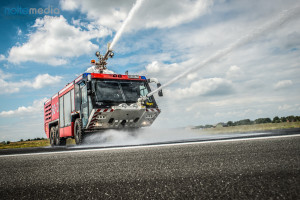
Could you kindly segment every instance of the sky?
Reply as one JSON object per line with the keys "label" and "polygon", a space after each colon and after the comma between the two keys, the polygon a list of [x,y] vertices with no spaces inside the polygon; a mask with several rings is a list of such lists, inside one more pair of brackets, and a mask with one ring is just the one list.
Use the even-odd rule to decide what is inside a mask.
{"label": "sky", "polygon": [[[114,0],[110,1],[98,0],[56,0],[51,2],[43,0],[13,0],[11,1],[1,1],[0,60],[0,141],[12,141],[45,136],[43,128],[43,103],[88,68],[91,59],[95,59],[95,51],[106,52],[107,43],[111,42],[134,4],[136,0]],[[240,120],[279,116],[300,115],[300,9],[299,11],[285,22],[269,30],[214,62],[210,62],[164,89],[164,97],[155,97],[162,112],[152,126],[156,128],[173,128]],[[138,74],[159,79],[162,84],[204,61],[212,55],[236,42],[236,41],[279,16],[282,12],[300,6],[300,0],[267,0],[263,1],[241,0],[188,0],[174,1],[144,0],[132,19],[127,25],[121,38],[114,46],[115,57],[108,61],[108,69],[122,75],[127,69],[130,74]],[[40,9],[40,13],[28,14],[30,8]]]}

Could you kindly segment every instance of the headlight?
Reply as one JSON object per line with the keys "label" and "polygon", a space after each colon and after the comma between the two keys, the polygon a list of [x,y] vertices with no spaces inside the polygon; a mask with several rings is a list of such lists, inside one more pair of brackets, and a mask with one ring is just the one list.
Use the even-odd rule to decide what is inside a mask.
{"label": "headlight", "polygon": [[142,121],[142,126],[149,126],[150,124],[150,122],[148,121],[144,121],[143,123]]}
{"label": "headlight", "polygon": [[96,126],[100,127],[100,126],[104,125],[102,123],[98,122],[96,122],[95,125]]}

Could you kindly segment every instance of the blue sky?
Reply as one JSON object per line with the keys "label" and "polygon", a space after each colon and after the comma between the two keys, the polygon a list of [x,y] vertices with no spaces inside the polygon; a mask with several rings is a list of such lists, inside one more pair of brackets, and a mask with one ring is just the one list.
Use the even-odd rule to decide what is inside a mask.
{"label": "blue sky", "polygon": [[[43,102],[87,69],[91,59],[95,59],[94,54],[96,50],[105,51],[107,42],[111,42],[115,34],[125,19],[135,1],[131,0],[98,1],[90,0],[83,1],[75,0],[41,1],[20,1],[1,2],[0,75],[0,140],[15,140],[39,137],[45,137],[43,130]],[[298,13],[290,18],[287,22],[267,32],[215,62],[209,64],[198,71],[192,73],[165,89],[165,98],[157,97],[162,113],[152,127],[166,127],[173,128],[191,125],[208,124],[248,118],[300,115],[299,75],[300,71],[300,12],[298,8]],[[299,1],[289,0],[271,0],[256,2],[249,0],[193,0],[171,1],[145,0],[115,47],[115,57],[109,61],[108,68],[118,73],[123,73],[128,69],[130,74],[142,74],[148,77],[155,77],[164,83],[234,42],[238,39],[278,16],[284,10],[299,7]],[[27,15],[13,14],[13,8],[26,8],[59,9],[59,14],[48,14]]]}

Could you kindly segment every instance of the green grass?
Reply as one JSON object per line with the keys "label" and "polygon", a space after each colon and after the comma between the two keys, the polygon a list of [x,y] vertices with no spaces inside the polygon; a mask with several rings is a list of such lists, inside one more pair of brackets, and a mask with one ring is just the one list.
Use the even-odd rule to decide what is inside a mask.
{"label": "green grass", "polygon": [[0,143],[0,149],[4,149],[17,148],[22,148],[33,147],[37,147],[50,146],[50,143],[48,139],[44,140],[38,140],[30,141],[14,142],[10,142],[10,144],[4,144]]}
{"label": "green grass", "polygon": [[296,128],[300,128],[300,122],[283,122],[281,123],[268,123],[262,124],[248,125],[244,125],[228,127],[219,127],[213,128],[199,129],[193,129],[196,130],[197,132],[206,133],[227,133],[246,132],[263,131],[272,130],[283,129]]}
{"label": "green grass", "polygon": [[[10,144],[6,144],[0,143],[0,149],[4,149],[19,148],[37,147],[51,146],[50,145],[50,140],[48,139],[44,139],[46,140],[38,140],[30,141],[14,142],[10,142]],[[67,145],[74,145],[76,144],[74,139],[67,139]]]}

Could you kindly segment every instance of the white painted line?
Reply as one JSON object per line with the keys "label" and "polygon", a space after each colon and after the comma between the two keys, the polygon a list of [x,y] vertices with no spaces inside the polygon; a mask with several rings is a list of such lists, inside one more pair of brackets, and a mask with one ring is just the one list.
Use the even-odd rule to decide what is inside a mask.
{"label": "white painted line", "polygon": [[75,83],[76,83],[83,78],[82,77],[83,74],[82,74],[77,78],[75,79]]}
{"label": "white painted line", "polygon": [[64,88],[58,93],[61,94],[72,86],[73,86],[73,82],[70,83]]}
{"label": "white painted line", "polygon": [[15,157],[24,156],[41,155],[62,154],[73,153],[88,152],[105,151],[120,150],[127,149],[152,148],[156,147],[173,146],[188,145],[199,144],[220,143],[231,142],[242,141],[261,140],[274,139],[279,138],[300,137],[300,134],[295,134],[293,135],[270,136],[263,137],[249,138],[230,139],[207,141],[185,142],[181,143],[159,144],[155,145],[132,146],[118,147],[111,147],[113,148],[105,147],[104,148],[98,147],[101,149],[84,149],[65,151],[51,152],[31,153],[21,154],[1,155],[0,158],[5,157]]}
{"label": "white painted line", "polygon": [[56,94],[51,98],[53,99],[59,95],[57,94]]}

